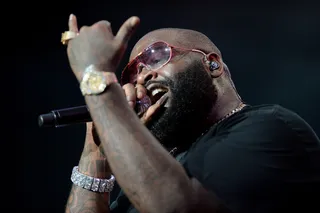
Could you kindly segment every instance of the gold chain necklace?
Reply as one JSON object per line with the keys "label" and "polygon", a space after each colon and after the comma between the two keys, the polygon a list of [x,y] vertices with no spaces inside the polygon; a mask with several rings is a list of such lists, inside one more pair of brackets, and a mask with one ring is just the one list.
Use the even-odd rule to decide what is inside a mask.
{"label": "gold chain necklace", "polygon": [[[200,137],[207,133],[211,128],[211,127],[220,123],[224,120],[231,116],[232,115],[242,110],[242,109],[247,105],[241,102],[238,107],[237,107],[223,117],[216,122],[211,126],[204,131],[200,136]],[[170,154],[174,156],[175,152],[176,154],[177,148],[178,147],[175,147],[169,151],[169,155]]]}
{"label": "gold chain necklace", "polygon": [[242,110],[242,109],[247,105],[241,102],[238,107],[234,109],[222,118],[218,120],[218,121],[213,124],[216,125],[220,123],[224,120],[237,112]]}
{"label": "gold chain necklace", "polygon": [[242,109],[247,105],[241,102],[238,107],[237,107],[223,117],[217,121],[203,132],[201,135],[202,136],[208,132],[211,128],[212,127],[219,124],[220,123],[232,115],[242,110]]}

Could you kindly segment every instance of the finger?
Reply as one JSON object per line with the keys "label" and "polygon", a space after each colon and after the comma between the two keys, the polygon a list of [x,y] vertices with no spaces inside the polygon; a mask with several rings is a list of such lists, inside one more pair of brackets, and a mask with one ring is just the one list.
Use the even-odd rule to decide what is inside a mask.
{"label": "finger", "polygon": [[69,17],[68,25],[69,27],[69,31],[71,31],[77,33],[78,33],[78,28],[77,19],[75,15],[71,14]]}
{"label": "finger", "polygon": [[93,127],[93,122],[87,122],[86,125],[86,129],[91,131],[91,130]]}
{"label": "finger", "polygon": [[97,131],[93,122],[87,122],[86,125],[86,143],[89,144],[94,144],[94,148],[95,147],[100,145],[100,141]]}
{"label": "finger", "polygon": [[87,134],[92,135],[95,133],[96,135],[96,130],[95,126],[93,122],[87,122],[86,125],[86,130]]}
{"label": "finger", "polygon": [[147,111],[145,113],[140,120],[141,120],[143,124],[145,124],[150,121],[152,117],[157,111],[161,109],[161,107],[164,103],[164,102],[168,100],[169,96],[165,95],[161,97],[156,103],[149,107]]}
{"label": "finger", "polygon": [[93,122],[87,122],[86,125],[86,138],[91,138],[92,136],[92,134]]}
{"label": "finger", "polygon": [[96,145],[99,146],[100,145],[100,141],[99,136],[97,132],[97,130],[93,122],[92,123],[92,130],[91,128],[93,138]]}
{"label": "finger", "polygon": [[136,91],[137,97],[138,99],[142,99],[147,93],[147,91],[146,89],[143,85],[139,84],[138,84],[134,87],[136,87]]}
{"label": "finger", "polygon": [[116,39],[120,40],[122,42],[127,43],[131,37],[138,26],[140,22],[140,19],[138,17],[134,16],[134,17],[129,18],[120,28],[116,36]]}
{"label": "finger", "polygon": [[152,116],[153,115],[160,109],[160,105],[156,104],[155,104],[151,106],[150,106],[146,112],[141,118],[140,120],[141,120],[143,124],[145,124],[149,122],[151,120]]}
{"label": "finger", "polygon": [[132,85],[134,84],[125,84],[123,87],[124,92],[125,90],[125,95],[128,102],[131,107],[134,108],[134,107],[136,103],[136,90],[134,86]]}

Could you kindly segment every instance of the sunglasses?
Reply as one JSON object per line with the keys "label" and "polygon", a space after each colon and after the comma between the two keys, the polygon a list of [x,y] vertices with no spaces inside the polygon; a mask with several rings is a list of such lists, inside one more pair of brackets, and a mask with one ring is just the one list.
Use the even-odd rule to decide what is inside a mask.
{"label": "sunglasses", "polygon": [[121,84],[124,85],[128,83],[132,83],[135,84],[138,76],[143,68],[144,68],[150,71],[155,71],[161,68],[167,64],[173,58],[175,54],[174,55],[173,49],[175,49],[186,52],[195,52],[203,54],[206,59],[207,54],[200,50],[196,49],[190,49],[178,47],[175,47],[163,41],[159,41],[150,45],[136,56],[134,59],[129,62],[122,72],[121,77]]}

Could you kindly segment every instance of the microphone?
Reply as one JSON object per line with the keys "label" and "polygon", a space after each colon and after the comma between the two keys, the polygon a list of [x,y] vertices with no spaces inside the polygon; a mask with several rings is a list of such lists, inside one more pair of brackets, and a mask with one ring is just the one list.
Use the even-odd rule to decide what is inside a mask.
{"label": "microphone", "polygon": [[[90,122],[92,121],[88,107],[85,105],[81,106],[74,107],[54,110],[51,111],[51,112],[44,114],[39,115],[38,119],[38,123],[39,127],[56,127],[56,128],[70,125],[75,124]],[[151,102],[150,97],[146,96],[140,100],[137,100],[136,103],[135,109],[134,109],[138,116],[142,114],[147,111],[147,109],[151,106]]]}
{"label": "microphone", "polygon": [[88,122],[92,121],[89,111],[86,105],[83,106],[79,106],[75,107],[53,110],[49,113],[43,114],[38,117],[38,125],[41,127],[61,127],[73,124]]}

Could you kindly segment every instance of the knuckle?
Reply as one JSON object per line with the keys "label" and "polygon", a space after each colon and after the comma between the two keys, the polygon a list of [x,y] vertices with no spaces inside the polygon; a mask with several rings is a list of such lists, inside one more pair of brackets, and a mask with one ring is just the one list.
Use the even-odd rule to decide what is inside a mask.
{"label": "knuckle", "polygon": [[111,28],[111,23],[105,20],[101,21],[100,21],[93,25],[94,28],[99,28],[104,29],[102,28],[109,29]]}
{"label": "knuckle", "polygon": [[81,27],[79,32],[81,33],[87,31],[88,30],[88,26],[83,26]]}
{"label": "knuckle", "polygon": [[140,85],[139,85],[136,87],[140,90],[145,92],[146,90],[146,88],[144,86]]}
{"label": "knuckle", "polygon": [[127,95],[127,99],[132,100],[136,99],[135,98],[135,89],[132,84],[126,84],[121,88],[123,88],[125,95],[126,97]]}
{"label": "knuckle", "polygon": [[131,84],[129,83],[126,84],[122,86],[124,87],[122,87],[125,91],[130,89],[131,88]]}
{"label": "knuckle", "polygon": [[141,91],[142,92],[146,92],[146,88],[142,85],[138,84],[136,86],[137,90]]}

